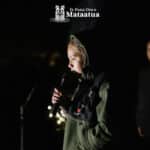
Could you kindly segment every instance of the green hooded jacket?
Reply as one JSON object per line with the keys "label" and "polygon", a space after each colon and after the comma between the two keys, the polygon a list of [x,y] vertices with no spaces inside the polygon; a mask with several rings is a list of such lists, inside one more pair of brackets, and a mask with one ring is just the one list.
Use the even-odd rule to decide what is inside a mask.
{"label": "green hooded jacket", "polygon": [[66,121],[64,137],[63,150],[103,150],[106,145],[111,141],[112,134],[109,127],[110,126],[113,126],[109,124],[109,126],[108,125],[109,120],[108,117],[108,110],[107,106],[109,101],[109,84],[108,82],[104,80],[99,86],[97,94],[100,99],[97,104],[95,108],[94,107],[96,114],[96,123],[94,123],[91,127],[90,122],[80,119],[78,119],[70,115],[67,115],[67,121]]}

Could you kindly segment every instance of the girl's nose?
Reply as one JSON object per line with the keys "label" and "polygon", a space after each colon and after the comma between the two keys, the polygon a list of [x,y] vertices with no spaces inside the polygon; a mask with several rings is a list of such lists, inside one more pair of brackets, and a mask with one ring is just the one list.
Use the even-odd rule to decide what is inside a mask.
{"label": "girl's nose", "polygon": [[70,69],[74,66],[70,63],[69,62],[68,66]]}

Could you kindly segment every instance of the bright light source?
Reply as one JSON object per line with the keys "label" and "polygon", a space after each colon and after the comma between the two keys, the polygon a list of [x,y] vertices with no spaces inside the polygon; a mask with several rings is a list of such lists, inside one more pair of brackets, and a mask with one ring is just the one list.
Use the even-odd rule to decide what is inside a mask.
{"label": "bright light source", "polygon": [[59,118],[61,122],[65,122],[65,120],[62,116],[61,118]]}
{"label": "bright light source", "polygon": [[56,114],[56,118],[60,118],[61,117],[59,113],[57,112]]}
{"label": "bright light source", "polygon": [[49,118],[52,118],[53,116],[53,114],[51,113],[49,113]]}
{"label": "bright light source", "polygon": [[66,116],[63,110],[60,111],[60,112],[63,118],[64,117],[65,119]]}
{"label": "bright light source", "polygon": [[51,110],[52,108],[52,106],[50,105],[48,105],[48,110]]}
{"label": "bright light source", "polygon": [[57,124],[60,125],[62,123],[61,120],[57,120]]}

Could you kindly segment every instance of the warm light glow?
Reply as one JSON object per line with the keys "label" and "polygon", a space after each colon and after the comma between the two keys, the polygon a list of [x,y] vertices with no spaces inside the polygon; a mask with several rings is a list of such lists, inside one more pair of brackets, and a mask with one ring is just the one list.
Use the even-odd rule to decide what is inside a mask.
{"label": "warm light glow", "polygon": [[52,106],[50,105],[48,105],[48,110],[51,110],[52,108]]}
{"label": "warm light glow", "polygon": [[49,114],[48,114],[50,119],[54,119],[56,122],[56,124],[60,127],[58,128],[63,127],[64,123],[65,125],[66,117],[65,112],[63,110],[59,110],[56,114],[57,115],[53,115],[52,110],[52,106],[50,105],[48,105]]}
{"label": "warm light glow", "polygon": [[67,117],[66,116],[63,110],[61,110],[60,113],[63,118]]}
{"label": "warm light glow", "polygon": [[62,122],[65,122],[65,119],[62,117],[61,117],[58,119]]}
{"label": "warm light glow", "polygon": [[51,113],[49,113],[49,118],[52,118],[53,116],[53,114]]}
{"label": "warm light glow", "polygon": [[59,120],[57,120],[57,124],[60,125],[62,122]]}
{"label": "warm light glow", "polygon": [[59,113],[57,112],[56,114],[56,118],[60,118],[61,117]]}

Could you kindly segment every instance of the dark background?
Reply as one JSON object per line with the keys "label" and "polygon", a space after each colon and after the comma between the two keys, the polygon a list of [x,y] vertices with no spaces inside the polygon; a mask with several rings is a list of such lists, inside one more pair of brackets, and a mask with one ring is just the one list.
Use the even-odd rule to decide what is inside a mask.
{"label": "dark background", "polygon": [[110,42],[107,47],[110,51],[111,57],[110,61],[111,61],[110,65],[112,69],[111,72],[112,81],[113,113],[113,144],[115,148],[122,149],[134,148],[139,149],[144,149],[144,147],[141,148],[139,139],[137,135],[135,118],[136,106],[137,102],[138,74],[139,71],[147,62],[145,53],[146,49],[146,42],[149,38],[150,32],[149,27],[149,23],[148,19],[149,17],[149,13],[148,6],[146,2],[129,1],[125,1],[119,2],[118,0],[114,2],[106,2],[106,8],[105,10],[106,14],[105,18],[106,18],[105,24],[108,29],[106,32],[107,38],[106,43]]}
{"label": "dark background", "polygon": [[[61,150],[63,135],[63,131],[56,131],[57,127],[54,120],[49,120],[47,108],[50,101],[51,90],[64,70],[67,63],[66,52],[66,43],[69,33],[74,33],[80,37],[82,42],[86,45],[95,73],[98,73],[103,70],[109,73],[112,85],[113,109],[113,130],[114,128],[113,137],[115,147],[121,147],[135,146],[137,142],[137,137],[135,129],[135,114],[137,82],[137,75],[138,71],[145,63],[145,43],[148,38],[150,33],[149,28],[149,11],[147,3],[129,2],[109,2],[107,1],[105,5],[105,31],[104,28],[104,1],[95,0],[91,3],[90,1],[50,1],[30,0],[12,1],[9,0],[0,2],[0,62],[1,76],[0,85],[1,89],[0,120],[1,149],[20,149],[20,116],[19,109],[21,105],[25,103],[32,88],[36,88],[25,110],[24,121],[24,139],[25,149],[40,149],[45,150],[52,149]],[[88,7],[89,5],[101,10],[102,18],[99,20],[72,20],[68,23],[50,23],[48,18],[53,17],[53,11],[55,4],[64,4],[68,7]],[[49,65],[53,57],[51,57],[54,51],[57,55],[57,59],[55,67]]]}
{"label": "dark background", "polygon": [[20,135],[21,137],[20,128],[21,124],[20,115],[20,106],[26,103],[32,89],[34,89],[34,91],[24,110],[24,135],[23,133],[24,141],[24,149],[37,149],[46,150],[51,149],[62,150],[63,131],[56,123],[54,119],[49,119],[47,107],[50,103],[51,92],[53,88],[58,81],[67,64],[66,51],[67,38],[70,33],[74,33],[78,35],[86,46],[92,59],[94,58],[97,61],[93,62],[95,72],[98,72],[98,53],[103,47],[102,45],[104,41],[104,20],[95,20],[91,21],[90,19],[84,20],[81,19],[77,20],[72,20],[68,23],[55,23],[48,20],[54,16],[55,6],[57,4],[65,4],[66,7],[89,7],[92,3],[92,7],[98,8],[104,6],[97,1],[93,2],[83,1],[81,3],[78,1],[39,1],[31,0],[11,1],[9,0],[4,2],[0,2],[0,22],[1,26],[0,31],[0,62],[1,78],[0,83],[1,91],[0,128],[0,138],[1,136],[0,148],[5,150],[10,149],[20,149]]}

